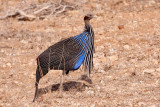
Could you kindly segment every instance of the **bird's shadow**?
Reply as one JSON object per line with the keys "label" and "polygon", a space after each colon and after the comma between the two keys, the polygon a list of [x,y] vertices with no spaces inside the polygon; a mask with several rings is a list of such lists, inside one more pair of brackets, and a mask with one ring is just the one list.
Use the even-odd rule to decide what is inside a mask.
{"label": "bird's shadow", "polygon": [[[77,81],[72,81],[64,82],[63,85],[63,91],[74,91],[72,90],[80,91],[84,91],[86,87],[91,87],[92,85],[92,81],[88,76],[84,75],[82,75],[80,79],[76,82]],[[60,86],[60,84],[53,84],[44,88],[40,88],[38,91],[39,95],[42,95],[50,92],[57,91],[59,90]]]}

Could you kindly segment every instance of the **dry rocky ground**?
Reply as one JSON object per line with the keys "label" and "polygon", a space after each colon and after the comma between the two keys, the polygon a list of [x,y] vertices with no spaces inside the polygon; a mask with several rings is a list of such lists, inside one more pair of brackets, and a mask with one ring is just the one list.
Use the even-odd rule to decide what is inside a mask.
{"label": "dry rocky ground", "polygon": [[[99,107],[160,107],[160,0],[87,0],[80,0],[82,1],[74,0],[65,0],[61,2],[77,7],[71,10],[67,10],[58,15],[50,15],[43,19],[36,19],[32,21],[20,21],[15,18],[7,18],[0,21],[0,107],[40,107],[61,106],[59,107],[71,106],[82,107],[80,106]],[[95,49],[96,53],[94,55],[94,70],[91,75],[92,82],[91,86],[82,82],[83,87],[79,87],[79,78],[84,74],[83,70],[71,71],[70,75],[65,77],[65,85],[68,89],[65,90],[62,98],[58,97],[59,93],[58,89],[42,93],[34,104],[32,101],[34,96],[35,86],[34,88],[35,81],[36,61],[36,57],[48,47],[53,44],[65,38],[79,34],[83,31],[83,16],[90,12],[91,12],[99,16],[91,21],[91,23],[95,32]],[[39,5],[52,2],[48,0],[24,0],[23,2],[20,0],[9,0],[11,1],[0,0],[0,15],[3,16],[9,11],[7,10],[22,9],[30,5]],[[42,89],[47,87],[56,86],[59,84],[60,80],[61,71],[57,71],[51,70],[45,77],[41,79],[39,86]]]}

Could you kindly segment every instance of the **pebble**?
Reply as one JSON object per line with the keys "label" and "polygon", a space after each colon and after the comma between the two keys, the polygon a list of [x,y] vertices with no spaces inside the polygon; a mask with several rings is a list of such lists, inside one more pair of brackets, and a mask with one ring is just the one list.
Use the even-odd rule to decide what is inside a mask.
{"label": "pebble", "polygon": [[39,35],[37,38],[37,41],[41,41],[42,39]]}
{"label": "pebble", "polygon": [[11,67],[11,63],[8,62],[6,65],[9,67]]}
{"label": "pebble", "polygon": [[153,6],[156,2],[154,0],[150,0],[148,4],[149,6]]}
{"label": "pebble", "polygon": [[4,68],[7,66],[4,64],[3,67]]}
{"label": "pebble", "polygon": [[105,82],[102,80],[99,82],[104,86],[105,86]]}
{"label": "pebble", "polygon": [[100,61],[95,59],[94,60],[95,64],[94,62],[94,69],[96,69],[96,70],[100,68]]}
{"label": "pebble", "polygon": [[98,72],[104,73],[106,71],[102,70],[98,70]]}
{"label": "pebble", "polygon": [[124,45],[123,48],[129,50],[130,48],[130,46],[128,45]]}
{"label": "pebble", "polygon": [[1,51],[2,53],[5,52],[2,48]]}
{"label": "pebble", "polygon": [[32,74],[31,76],[30,74],[30,78],[35,78],[35,75]]}
{"label": "pebble", "polygon": [[106,63],[107,61],[106,57],[102,57],[101,60],[102,63]]}
{"label": "pebble", "polygon": [[33,65],[35,60],[36,59],[32,59],[29,61],[29,65]]}
{"label": "pebble", "polygon": [[95,107],[95,104],[91,104],[90,107]]}
{"label": "pebble", "polygon": [[118,60],[118,56],[116,55],[112,55],[114,56],[110,56],[109,58],[111,62],[113,62],[117,60]]}
{"label": "pebble", "polygon": [[119,30],[124,29],[124,25],[120,25],[118,26]]}
{"label": "pebble", "polygon": [[155,70],[159,72],[160,72],[160,67]]}
{"label": "pebble", "polygon": [[94,91],[89,90],[88,92],[87,90],[87,94],[91,95],[94,94]]}
{"label": "pebble", "polygon": [[158,107],[154,104],[150,106],[148,107]]}
{"label": "pebble", "polygon": [[143,102],[138,102],[138,105],[141,106],[145,106],[145,103]]}
{"label": "pebble", "polygon": [[136,59],[131,59],[130,62],[135,63],[136,63]]}
{"label": "pebble", "polygon": [[28,41],[24,40],[19,41],[24,44],[28,44]]}
{"label": "pebble", "polygon": [[16,72],[14,70],[10,70],[11,74],[12,73]]}
{"label": "pebble", "polygon": [[104,50],[104,46],[102,44],[101,46],[97,46],[96,51]]}
{"label": "pebble", "polygon": [[143,73],[147,73],[151,74],[151,73],[155,72],[155,69],[147,69],[143,70]]}
{"label": "pebble", "polygon": [[100,91],[100,86],[97,85],[95,86],[97,91]]}

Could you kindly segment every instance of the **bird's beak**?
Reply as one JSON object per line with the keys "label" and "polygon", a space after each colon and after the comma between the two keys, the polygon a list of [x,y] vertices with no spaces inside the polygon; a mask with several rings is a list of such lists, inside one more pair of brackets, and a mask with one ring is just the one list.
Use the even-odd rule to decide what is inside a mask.
{"label": "bird's beak", "polygon": [[94,15],[93,18],[97,18],[97,15]]}

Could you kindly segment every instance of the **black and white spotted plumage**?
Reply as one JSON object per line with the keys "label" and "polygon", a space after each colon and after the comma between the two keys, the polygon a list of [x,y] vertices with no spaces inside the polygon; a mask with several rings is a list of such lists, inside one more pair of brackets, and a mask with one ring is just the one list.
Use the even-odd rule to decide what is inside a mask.
{"label": "black and white spotted plumage", "polygon": [[87,14],[84,18],[85,25],[85,29],[84,30],[81,34],[73,37],[68,38],[57,43],[51,46],[37,57],[37,66],[36,77],[36,81],[35,86],[36,84],[36,89],[35,96],[33,101],[35,100],[38,94],[38,85],[40,78],[41,78],[48,73],[48,71],[52,69],[57,70],[64,70],[66,74],[68,74],[70,70],[77,70],[83,63],[84,68],[88,71],[88,74],[89,76],[93,67],[93,62],[94,44],[94,32],[89,22],[94,16],[91,14]]}

